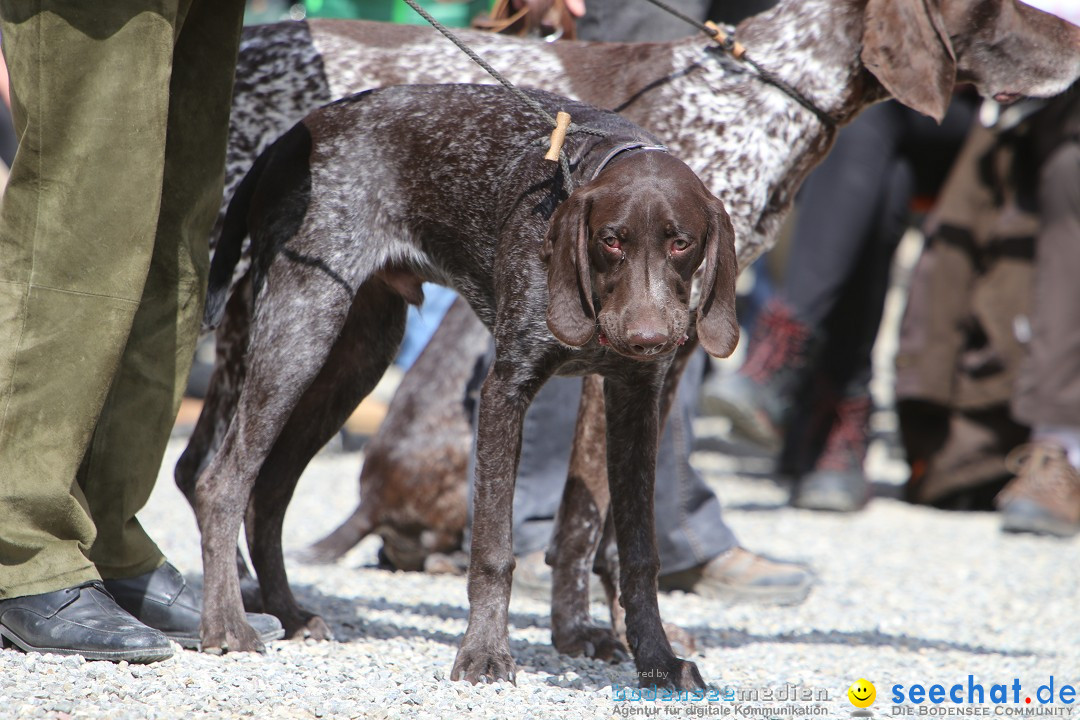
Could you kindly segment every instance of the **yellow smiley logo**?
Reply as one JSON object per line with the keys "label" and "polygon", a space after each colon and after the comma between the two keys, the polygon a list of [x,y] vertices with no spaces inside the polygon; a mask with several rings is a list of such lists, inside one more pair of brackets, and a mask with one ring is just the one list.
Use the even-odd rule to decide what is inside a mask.
{"label": "yellow smiley logo", "polygon": [[850,686],[847,693],[850,701],[855,707],[866,708],[873,704],[876,697],[876,690],[873,684],[864,679],[860,679]]}

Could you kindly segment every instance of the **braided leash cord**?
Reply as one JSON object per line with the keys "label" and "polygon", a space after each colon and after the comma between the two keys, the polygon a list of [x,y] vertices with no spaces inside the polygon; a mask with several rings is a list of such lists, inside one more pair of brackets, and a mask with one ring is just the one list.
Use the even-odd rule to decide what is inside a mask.
{"label": "braided leash cord", "polygon": [[754,68],[761,80],[776,87],[812,113],[827,127],[835,127],[836,121],[829,114],[822,110],[798,90],[759,64],[737,45],[733,36],[722,32],[714,25],[703,23],[685,14],[661,0],[648,0],[649,2],[693,26],[711,38],[720,42],[725,51]]}
{"label": "braided leash cord", "polygon": [[[458,37],[421,7],[415,0],[404,0],[429,23],[527,106],[552,126],[556,126],[556,120],[534,99],[515,86]],[[565,150],[559,149],[559,165],[562,172],[565,192],[568,196],[573,189],[569,163]],[[567,134],[586,134],[602,137],[608,134],[597,129],[571,123],[567,130]],[[533,144],[542,144],[545,140],[541,138]]]}

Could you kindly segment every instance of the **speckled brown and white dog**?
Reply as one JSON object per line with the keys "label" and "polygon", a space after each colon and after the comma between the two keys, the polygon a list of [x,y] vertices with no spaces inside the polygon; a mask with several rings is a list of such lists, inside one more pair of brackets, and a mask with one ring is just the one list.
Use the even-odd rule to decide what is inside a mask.
{"label": "speckled brown and white dog", "polygon": [[[659,137],[700,176],[713,193],[724,199],[736,230],[738,254],[742,268],[771,245],[802,179],[827,151],[834,133],[805,109],[699,35],[674,42],[641,44],[570,42],[544,43],[478,32],[459,32],[474,48],[514,83],[544,89],[616,111]],[[743,21],[735,33],[756,61],[799,90],[842,125],[868,105],[891,96],[929,116],[942,117],[956,82],[975,84],[986,97],[1049,96],[1065,90],[1080,73],[1080,28],[1015,0],[781,0],[774,9]],[[227,197],[261,150],[316,106],[373,87],[411,83],[494,82],[486,73],[431,28],[338,20],[312,20],[246,28],[240,52],[228,153]]]}
{"label": "speckled brown and white dog", "polygon": [[[664,379],[676,349],[692,337],[713,355],[728,355],[736,345],[734,234],[727,213],[690,169],[643,131],[617,115],[538,91],[529,92],[551,114],[566,109],[578,124],[603,134],[574,133],[565,145],[576,189],[567,198],[558,164],[543,160],[544,121],[504,88],[476,85],[388,87],[344,99],[311,113],[260,156],[234,195],[211,270],[206,317],[219,319],[244,235],[251,234],[252,264],[237,292],[249,307],[243,385],[220,449],[196,484],[196,511],[202,535],[206,596],[201,630],[203,650],[253,650],[261,645],[245,618],[232,552],[245,509],[252,503],[256,533],[279,533],[285,510],[303,466],[382,376],[400,345],[407,302],[419,303],[421,281],[450,285],[464,297],[495,337],[495,360],[481,390],[469,576],[470,619],[451,676],[473,682],[515,678],[506,626],[512,569],[511,508],[524,413],[537,390],[552,374],[603,376],[608,435],[607,461],[628,639],[642,679],[685,689],[704,687],[695,665],[674,656],[661,624],[656,597],[657,558],[653,528],[652,491]],[[287,586],[279,549],[274,568],[256,567],[275,584]],[[691,305],[691,281],[701,266],[699,301]],[[267,609],[294,619],[303,611],[293,606]],[[288,455],[277,441],[288,434]]]}
{"label": "speckled brown and white dog", "polygon": [[[713,192],[725,198],[737,235],[738,254],[742,267],[771,244],[801,180],[828,150],[834,130],[749,70],[697,38],[661,44],[536,43],[483,34],[466,34],[470,43],[517,83],[541,86],[618,110],[659,136],[700,175]],[[865,106],[891,95],[928,114],[941,115],[955,81],[975,83],[984,94],[1008,99],[1018,94],[1049,95],[1064,89],[1080,72],[1080,31],[1065,22],[1011,0],[782,0],[776,9],[745,21],[738,29],[739,38],[759,62],[796,87],[842,124]],[[431,29],[342,21],[315,21],[248,28],[240,53],[229,152],[229,194],[258,152],[313,107],[359,89],[403,82],[491,81],[476,66]],[[176,476],[188,490],[227,424],[210,402]],[[227,395],[239,386],[236,339],[219,333],[219,386]]]}

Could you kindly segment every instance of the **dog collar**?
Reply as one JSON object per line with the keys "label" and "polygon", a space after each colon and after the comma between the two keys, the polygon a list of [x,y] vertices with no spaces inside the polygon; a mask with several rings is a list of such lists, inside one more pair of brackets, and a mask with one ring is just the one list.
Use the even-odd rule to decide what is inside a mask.
{"label": "dog collar", "polygon": [[616,146],[609,151],[594,170],[588,181],[596,180],[596,178],[614,158],[623,153],[633,150],[639,150],[668,152],[668,150],[665,146],[659,145],[652,145],[642,142],[628,142]]}

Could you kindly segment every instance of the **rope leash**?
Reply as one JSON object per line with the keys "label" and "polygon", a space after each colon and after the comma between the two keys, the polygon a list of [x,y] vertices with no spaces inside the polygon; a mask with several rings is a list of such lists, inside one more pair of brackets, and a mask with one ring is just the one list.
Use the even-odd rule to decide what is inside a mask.
{"label": "rope leash", "polygon": [[[592,128],[572,123],[570,115],[564,112],[558,112],[558,118],[553,117],[534,99],[515,86],[458,37],[421,7],[415,0],[404,0],[407,4],[429,23],[528,107],[554,127],[549,140],[550,146],[544,159],[557,161],[562,172],[565,192],[569,195],[573,189],[569,161],[562,145],[567,134],[588,134],[604,138],[608,133]],[[535,144],[543,144],[542,138]]]}
{"label": "rope leash", "polygon": [[685,14],[661,0],[649,0],[647,1],[698,29],[720,44],[722,48],[736,59],[749,65],[756,71],[761,80],[776,87],[812,113],[827,127],[834,128],[837,121],[820,108],[798,90],[759,64],[747,54],[745,47],[736,41],[733,35],[724,32],[721,28],[711,21],[701,22]]}

